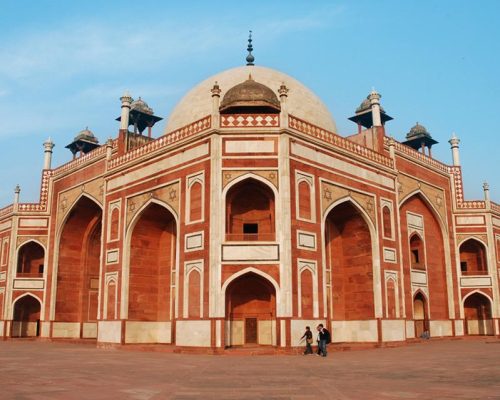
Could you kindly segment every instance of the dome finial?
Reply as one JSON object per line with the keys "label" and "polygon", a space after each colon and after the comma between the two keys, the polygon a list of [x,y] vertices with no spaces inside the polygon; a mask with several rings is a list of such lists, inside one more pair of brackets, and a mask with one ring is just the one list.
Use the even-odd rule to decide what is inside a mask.
{"label": "dome finial", "polygon": [[254,57],[252,54],[253,49],[252,42],[252,32],[251,30],[249,31],[248,46],[247,48],[248,54],[246,58],[247,64],[245,65],[249,66],[253,66],[255,58]]}

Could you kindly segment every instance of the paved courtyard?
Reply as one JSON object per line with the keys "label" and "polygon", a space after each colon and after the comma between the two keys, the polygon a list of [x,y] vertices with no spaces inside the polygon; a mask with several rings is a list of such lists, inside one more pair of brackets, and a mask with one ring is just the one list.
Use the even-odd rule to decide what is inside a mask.
{"label": "paved courtyard", "polygon": [[214,356],[97,349],[89,345],[24,341],[0,341],[0,399],[135,399],[139,400],[158,399],[401,399],[500,399],[500,341],[493,339],[478,340],[445,340],[414,344],[402,347],[339,352],[332,352],[327,359],[314,356]]}

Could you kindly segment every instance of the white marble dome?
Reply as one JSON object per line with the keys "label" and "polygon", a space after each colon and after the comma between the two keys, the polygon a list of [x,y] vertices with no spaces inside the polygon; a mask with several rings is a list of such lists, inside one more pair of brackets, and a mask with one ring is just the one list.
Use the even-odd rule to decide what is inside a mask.
{"label": "white marble dome", "polygon": [[336,125],[334,119],[325,105],[311,90],[295,79],[281,72],[270,68],[258,66],[241,66],[224,71],[209,78],[200,83],[188,92],[175,107],[168,119],[164,134],[182,127],[211,114],[212,106],[211,90],[216,80],[221,90],[221,101],[229,89],[247,80],[250,74],[256,82],[266,85],[276,93],[282,82],[289,88],[287,103],[289,113],[332,132],[336,132]]}

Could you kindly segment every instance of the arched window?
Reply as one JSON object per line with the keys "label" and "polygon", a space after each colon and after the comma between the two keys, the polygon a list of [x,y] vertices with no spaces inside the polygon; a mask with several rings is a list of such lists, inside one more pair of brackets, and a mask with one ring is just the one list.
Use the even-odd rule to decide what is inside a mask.
{"label": "arched window", "polygon": [[383,236],[386,238],[392,238],[392,227],[391,212],[388,206],[384,206],[382,209],[383,229]]}
{"label": "arched window", "polygon": [[459,251],[460,255],[460,263],[461,271],[463,275],[483,275],[488,273],[486,258],[486,252],[484,246],[478,241],[474,239],[468,239],[460,245]]}
{"label": "arched window", "polygon": [[311,189],[310,185],[307,181],[303,180],[298,184],[298,196],[299,208],[298,206],[299,214],[299,218],[309,220],[312,218],[311,195]]}
{"label": "arched window", "polygon": [[410,252],[411,268],[414,269],[425,270],[425,259],[423,242],[419,235],[415,234],[410,237]]}
{"label": "arched window", "polygon": [[17,271],[17,276],[42,276],[44,271],[44,250],[42,246],[35,242],[31,241],[24,244],[19,250],[18,256]]}
{"label": "arched window", "polygon": [[256,180],[252,179],[246,179],[232,187],[227,193],[226,210],[226,236],[227,240],[275,240],[275,218],[274,195],[270,188]]}
{"label": "arched window", "polygon": [[190,198],[189,213],[189,221],[197,221],[202,219],[202,186],[200,182],[195,182],[191,185],[190,189],[190,193],[189,200]]}

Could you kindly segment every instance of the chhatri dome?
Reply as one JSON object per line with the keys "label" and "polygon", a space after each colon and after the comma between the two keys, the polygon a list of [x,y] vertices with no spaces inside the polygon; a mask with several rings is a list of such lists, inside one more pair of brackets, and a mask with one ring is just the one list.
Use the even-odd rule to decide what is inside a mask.
{"label": "chhatri dome", "polygon": [[[212,106],[211,90],[216,81],[221,90],[221,113],[230,102],[235,105],[239,101],[249,100],[241,96],[249,93],[248,89],[252,89],[254,93],[261,95],[261,99],[267,106],[279,108],[279,103],[276,103],[279,88],[283,83],[289,90],[287,100],[288,113],[332,132],[336,132],[336,124],[327,107],[310,89],[292,77],[277,70],[265,67],[252,65],[246,65],[221,72],[201,82],[187,93],[176,106],[168,119],[164,134],[182,127],[211,114]],[[253,82],[248,82],[250,77]]]}

